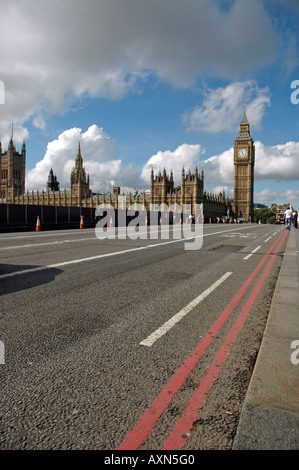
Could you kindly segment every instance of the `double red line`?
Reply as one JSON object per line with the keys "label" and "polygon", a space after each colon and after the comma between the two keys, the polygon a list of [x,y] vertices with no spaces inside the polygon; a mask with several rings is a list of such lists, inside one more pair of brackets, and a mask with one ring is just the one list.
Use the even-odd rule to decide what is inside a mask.
{"label": "double red line", "polygon": [[178,449],[184,447],[185,442],[188,438],[188,435],[199,415],[200,411],[203,407],[204,402],[210,393],[216,379],[220,374],[223,366],[235,342],[240,331],[244,324],[272,266],[275,256],[284,240],[286,232],[278,238],[235,296],[197,346],[155,399],[152,404],[132,430],[128,434],[116,450],[135,450],[139,448],[152,430],[155,424],[181,387],[200,359],[217,335],[267,260],[268,262],[265,269],[243,308],[237,319],[215,357],[206,374],[200,382],[198,387],[189,402],[182,417],[178,420],[173,430],[164,444],[163,450]]}

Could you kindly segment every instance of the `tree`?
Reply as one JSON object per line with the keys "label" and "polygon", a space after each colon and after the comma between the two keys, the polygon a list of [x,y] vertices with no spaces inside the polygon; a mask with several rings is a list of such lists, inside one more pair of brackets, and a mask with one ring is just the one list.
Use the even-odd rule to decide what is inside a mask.
{"label": "tree", "polygon": [[260,221],[265,224],[274,224],[276,219],[276,216],[277,206],[272,206],[270,209],[268,208],[254,209],[254,220],[257,224]]}

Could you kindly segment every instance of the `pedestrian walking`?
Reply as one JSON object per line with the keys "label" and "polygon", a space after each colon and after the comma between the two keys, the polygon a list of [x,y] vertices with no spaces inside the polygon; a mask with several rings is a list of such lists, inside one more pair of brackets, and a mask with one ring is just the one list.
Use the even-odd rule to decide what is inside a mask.
{"label": "pedestrian walking", "polygon": [[298,224],[298,214],[296,210],[295,210],[293,214],[293,227],[296,228],[297,228]]}
{"label": "pedestrian walking", "polygon": [[285,211],[285,221],[286,229],[290,230],[292,215],[292,211],[290,208]]}

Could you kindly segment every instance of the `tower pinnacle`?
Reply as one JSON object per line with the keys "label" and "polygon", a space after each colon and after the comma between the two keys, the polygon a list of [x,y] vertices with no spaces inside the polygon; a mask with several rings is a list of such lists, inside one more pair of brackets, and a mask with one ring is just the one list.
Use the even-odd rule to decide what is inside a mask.
{"label": "tower pinnacle", "polygon": [[244,104],[244,111],[242,120],[240,124],[249,124],[246,113],[246,104]]}

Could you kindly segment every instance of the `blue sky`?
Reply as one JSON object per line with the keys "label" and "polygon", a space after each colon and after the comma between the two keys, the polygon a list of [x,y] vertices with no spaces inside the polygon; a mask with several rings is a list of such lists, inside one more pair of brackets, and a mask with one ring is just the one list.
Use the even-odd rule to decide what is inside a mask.
{"label": "blue sky", "polygon": [[5,87],[5,100],[0,106],[0,137],[5,151],[11,134],[11,123],[14,122],[14,141],[17,149],[25,138],[27,147],[26,190],[44,189],[51,166],[62,188],[69,188],[69,180],[80,140],[83,159],[94,191],[105,192],[111,190],[113,184],[120,184],[124,193],[137,187],[141,191],[149,188],[150,169],[173,171],[175,179],[179,184],[182,167],[205,169],[205,190],[215,192],[225,189],[230,195],[233,187],[233,166],[232,149],[237,136],[245,102],[252,135],[256,145],[255,188],[255,201],[266,204],[288,202],[299,209],[299,105],[291,103],[291,83],[299,79],[298,36],[299,2],[295,0],[173,0],[47,0],[1,0],[2,42],[0,52],[0,79]]}

